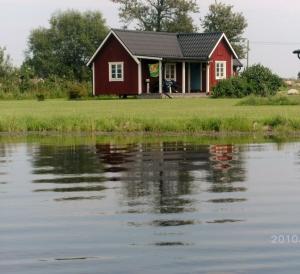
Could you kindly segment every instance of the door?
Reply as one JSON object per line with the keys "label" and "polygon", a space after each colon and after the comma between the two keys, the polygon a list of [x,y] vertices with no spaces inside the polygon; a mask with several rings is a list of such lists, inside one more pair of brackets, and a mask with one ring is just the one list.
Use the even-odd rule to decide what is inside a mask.
{"label": "door", "polygon": [[191,72],[190,77],[192,78],[190,79],[191,85],[191,92],[200,92],[201,88],[201,82],[202,78],[201,73],[202,75],[201,68],[201,64],[199,63],[192,63],[190,64]]}

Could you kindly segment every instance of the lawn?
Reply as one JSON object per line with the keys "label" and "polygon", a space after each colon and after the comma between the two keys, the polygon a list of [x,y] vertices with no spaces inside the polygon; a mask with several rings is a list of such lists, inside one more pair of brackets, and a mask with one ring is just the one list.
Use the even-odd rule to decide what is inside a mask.
{"label": "lawn", "polygon": [[244,132],[255,131],[300,131],[300,106],[295,105],[285,106],[246,106],[238,105],[240,99],[221,99],[201,98],[197,99],[132,100],[89,100],[83,101],[49,100],[41,102],[33,100],[0,101],[0,132],[50,131],[71,132],[75,131],[94,132],[98,131],[109,132],[133,132],[137,131],[154,132],[225,132],[240,131]]}

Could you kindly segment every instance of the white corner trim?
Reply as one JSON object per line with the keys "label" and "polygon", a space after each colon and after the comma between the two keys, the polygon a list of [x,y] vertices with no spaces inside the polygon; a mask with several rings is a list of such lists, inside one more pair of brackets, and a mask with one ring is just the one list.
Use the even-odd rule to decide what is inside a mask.
{"label": "white corner trim", "polygon": [[135,61],[138,65],[140,62],[137,57],[133,55],[127,47],[122,41],[116,34],[112,29],[103,41],[96,51],[87,64],[87,66],[91,66],[90,65],[101,49],[105,44],[111,35],[113,35],[123,47],[128,53]]}
{"label": "white corner trim", "polygon": [[210,94],[210,65],[209,62],[206,66],[206,94]]}
{"label": "white corner trim", "polygon": [[95,96],[95,63],[93,63],[92,71],[93,75],[93,96]]}
{"label": "white corner trim", "polygon": [[239,59],[235,51],[231,45],[231,44],[225,34],[224,32],[220,38],[211,52],[209,56],[210,59],[212,55],[222,40],[224,37],[226,41],[233,53],[237,60],[238,59]]}
{"label": "white corner trim", "polygon": [[[109,67],[109,82],[123,82],[124,80],[124,62],[110,62],[108,63]],[[112,75],[112,66],[114,65],[121,65],[122,73],[122,77],[120,78],[113,78]],[[117,72],[116,74],[118,74]]]}
{"label": "white corner trim", "polygon": [[186,92],[186,63],[184,60],[182,63],[182,93],[185,94]]}
{"label": "white corner trim", "polygon": [[139,62],[138,67],[138,94],[142,94],[142,64],[143,63]]}

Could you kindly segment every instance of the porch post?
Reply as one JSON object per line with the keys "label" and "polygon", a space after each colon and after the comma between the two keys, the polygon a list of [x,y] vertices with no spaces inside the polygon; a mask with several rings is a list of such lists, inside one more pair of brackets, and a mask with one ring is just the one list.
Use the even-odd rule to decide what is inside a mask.
{"label": "porch post", "polygon": [[185,94],[186,92],[186,66],[185,68],[186,64],[185,62],[182,62],[182,93]]}
{"label": "porch post", "polygon": [[162,62],[163,61],[159,60],[159,92],[161,95],[162,91]]}
{"label": "porch post", "polygon": [[208,62],[206,66],[206,94],[210,94],[210,63]]}
{"label": "porch post", "polygon": [[142,61],[141,59],[138,65],[138,93],[139,95],[142,94]]}

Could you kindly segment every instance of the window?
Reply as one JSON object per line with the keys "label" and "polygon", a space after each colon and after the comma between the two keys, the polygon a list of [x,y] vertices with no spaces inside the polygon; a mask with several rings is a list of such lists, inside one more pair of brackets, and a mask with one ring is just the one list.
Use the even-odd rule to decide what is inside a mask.
{"label": "window", "polygon": [[215,71],[216,75],[216,79],[218,80],[222,79],[226,79],[226,61],[217,61],[215,65],[216,73]]}
{"label": "window", "polygon": [[166,63],[165,66],[165,79],[169,81],[172,80],[176,81],[176,64],[174,63]]}
{"label": "window", "polygon": [[109,63],[109,81],[124,81],[124,63],[122,62],[111,62],[113,63]]}

